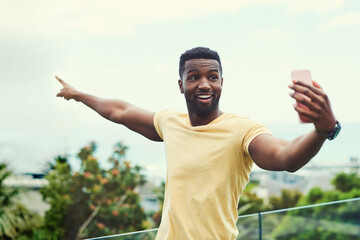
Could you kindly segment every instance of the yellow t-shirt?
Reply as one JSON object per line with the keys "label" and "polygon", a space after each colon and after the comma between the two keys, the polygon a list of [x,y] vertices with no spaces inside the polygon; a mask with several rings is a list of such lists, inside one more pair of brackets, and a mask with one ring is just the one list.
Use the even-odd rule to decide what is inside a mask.
{"label": "yellow t-shirt", "polygon": [[156,240],[200,240],[228,240],[236,239],[238,232],[236,225],[237,217],[237,204],[248,181],[253,162],[248,151],[249,144],[258,134],[269,133],[265,127],[247,118],[228,113],[224,113],[207,125],[192,127],[187,114],[169,110],[164,110],[155,114],[154,123],[157,132],[164,142],[167,165],[167,174],[164,203],[161,223],[157,235]]}

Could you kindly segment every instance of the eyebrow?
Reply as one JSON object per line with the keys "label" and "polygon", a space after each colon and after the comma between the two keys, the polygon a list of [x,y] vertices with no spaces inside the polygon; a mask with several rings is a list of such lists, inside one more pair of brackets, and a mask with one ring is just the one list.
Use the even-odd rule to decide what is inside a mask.
{"label": "eyebrow", "polygon": [[[187,74],[191,73],[192,72],[200,72],[200,70],[196,69],[192,69],[188,71]],[[208,73],[212,72],[216,72],[219,73],[219,70],[217,69],[212,69],[208,70]]]}
{"label": "eyebrow", "polygon": [[192,69],[188,71],[187,74],[194,72],[200,72],[200,70],[196,69]]}
{"label": "eyebrow", "polygon": [[210,72],[216,71],[215,72],[219,73],[219,70],[217,69],[211,69],[207,72],[209,73]]}

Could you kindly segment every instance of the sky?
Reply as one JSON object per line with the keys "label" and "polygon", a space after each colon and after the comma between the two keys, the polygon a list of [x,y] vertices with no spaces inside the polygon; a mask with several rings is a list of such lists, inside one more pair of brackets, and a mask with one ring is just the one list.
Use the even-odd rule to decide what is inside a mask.
{"label": "sky", "polygon": [[[119,141],[129,146],[128,158],[144,166],[153,175],[164,173],[165,163],[162,143],[153,143],[123,127],[107,121],[80,103],[54,97],[61,87],[53,75],[57,75],[79,90],[102,97],[121,99],[154,112],[167,108],[186,111],[185,101],[177,86],[179,57],[185,50],[198,46],[205,46],[215,50],[220,54],[223,67],[224,86],[220,105],[222,110],[250,117],[266,125],[292,124],[295,128],[280,130],[286,135],[306,132],[312,127],[299,124],[289,93],[290,73],[291,69],[310,69],[314,80],[320,84],[328,95],[338,120],[353,127],[346,130],[350,133],[359,130],[360,108],[358,93],[360,86],[360,0],[224,0],[220,1],[186,0],[180,1],[152,0],[124,1],[120,0],[90,1],[0,0],[0,161],[6,161],[16,172],[40,171],[45,163],[58,154],[73,154],[91,141],[98,142],[98,154],[104,163],[114,144]],[[360,143],[355,135],[352,142]]]}

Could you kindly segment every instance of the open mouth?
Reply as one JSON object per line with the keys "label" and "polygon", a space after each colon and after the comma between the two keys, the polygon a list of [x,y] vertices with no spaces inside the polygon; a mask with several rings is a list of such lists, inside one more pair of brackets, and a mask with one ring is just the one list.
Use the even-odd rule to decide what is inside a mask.
{"label": "open mouth", "polygon": [[210,103],[212,100],[213,95],[211,94],[199,94],[195,97],[197,97],[197,101],[202,102],[200,103],[206,104]]}
{"label": "open mouth", "polygon": [[198,98],[203,99],[208,99],[212,97],[212,95],[210,94],[200,94],[202,95],[197,95]]}

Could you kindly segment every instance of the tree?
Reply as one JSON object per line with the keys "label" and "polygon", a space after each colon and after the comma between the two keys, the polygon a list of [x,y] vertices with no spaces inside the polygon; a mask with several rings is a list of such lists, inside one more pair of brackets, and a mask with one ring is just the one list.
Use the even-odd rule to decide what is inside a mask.
{"label": "tree", "polygon": [[353,189],[360,189],[360,177],[355,173],[345,174],[347,173],[340,173],[336,175],[336,176],[332,181],[332,183],[335,187],[338,190],[342,192],[348,192],[352,190]]}
{"label": "tree", "polygon": [[49,185],[40,190],[45,200],[50,204],[51,208],[46,214],[46,222],[45,227],[50,230],[57,232],[60,239],[78,239],[86,237],[93,237],[120,233],[144,229],[146,216],[140,205],[140,201],[139,196],[136,191],[137,187],[145,183],[145,177],[141,173],[141,166],[131,166],[130,162],[125,159],[127,147],[121,143],[117,143],[114,147],[114,150],[109,160],[113,167],[106,169],[100,167],[98,160],[93,155],[96,150],[96,143],[91,143],[87,146],[83,147],[77,155],[81,163],[80,170],[73,173],[68,162],[66,157],[58,157],[53,169],[46,175]]}
{"label": "tree", "polygon": [[49,163],[49,168],[46,174],[45,178],[49,184],[40,189],[40,193],[42,194],[43,198],[51,207],[45,214],[43,230],[49,233],[52,233],[52,237],[56,238],[64,236],[65,230],[64,226],[67,219],[68,219],[68,214],[67,216],[68,209],[72,202],[70,195],[70,187],[72,183],[72,179],[71,168],[66,157],[64,156],[59,156],[55,158],[55,164]]}
{"label": "tree", "polygon": [[238,205],[238,215],[244,215],[249,214],[256,213],[268,210],[268,209],[263,199],[258,197],[256,193],[252,192],[252,191],[259,183],[256,181],[250,181],[245,188],[241,197],[240,198]]}
{"label": "tree", "polygon": [[8,239],[12,239],[21,235],[22,234],[31,234],[31,229],[40,225],[40,217],[36,214],[30,211],[23,205],[16,201],[16,198],[22,189],[9,187],[4,185],[5,179],[11,176],[12,172],[8,170],[6,164],[0,162],[0,238],[5,240]]}
{"label": "tree", "polygon": [[296,206],[298,202],[302,195],[298,190],[294,190],[282,189],[281,191],[281,195],[279,196],[271,196],[269,200],[269,209],[274,210],[278,209],[282,209],[294,207]]}
{"label": "tree", "polygon": [[[281,222],[274,230],[271,235],[271,239],[288,239],[292,240],[313,239],[320,239],[351,240],[359,239],[360,213],[360,201],[351,202],[318,207],[315,207],[292,211],[290,211],[282,218]],[[298,206],[308,205],[313,204],[360,197],[360,185],[358,185],[359,176],[352,174],[339,173],[332,181],[336,189],[331,191],[324,191],[320,188],[314,188],[310,190],[308,194],[303,196],[298,202]]]}
{"label": "tree", "polygon": [[159,210],[153,214],[152,218],[154,222],[155,227],[158,227],[160,224],[162,216],[162,213],[164,201],[165,188],[166,184],[164,181],[162,181],[160,186],[156,189],[155,188],[155,193],[159,202],[160,206]]}
{"label": "tree", "polygon": [[[253,189],[260,184],[256,181],[251,180],[247,185],[244,190],[242,195],[240,198],[238,205],[238,215],[244,215],[256,213],[268,210],[268,209],[263,199],[258,197],[256,193],[253,192]],[[258,237],[258,223],[257,216],[253,216],[255,217],[250,217],[240,218],[237,223],[238,231],[239,229],[239,234],[237,239],[254,239]]]}

